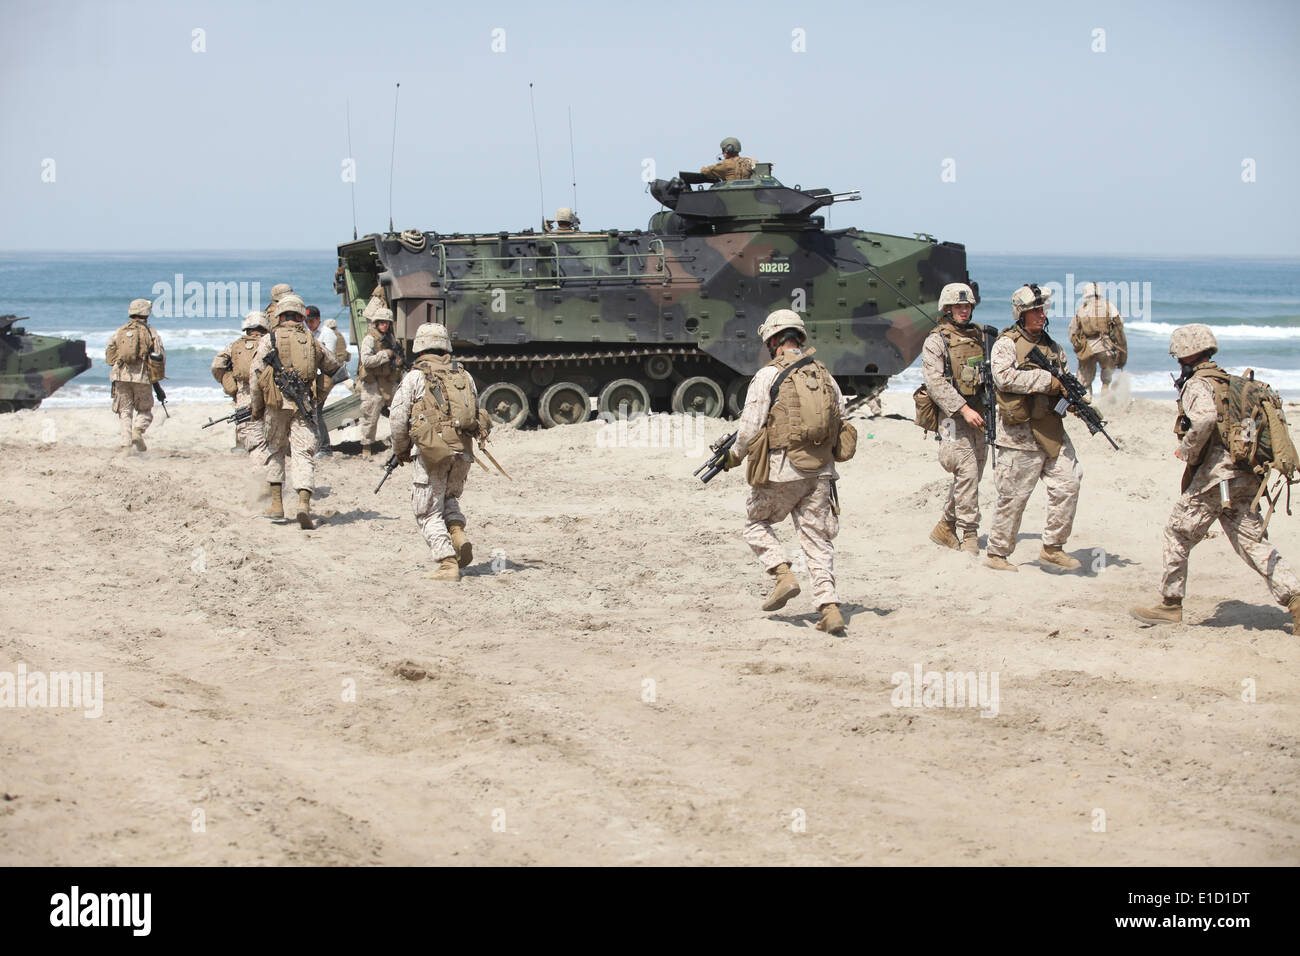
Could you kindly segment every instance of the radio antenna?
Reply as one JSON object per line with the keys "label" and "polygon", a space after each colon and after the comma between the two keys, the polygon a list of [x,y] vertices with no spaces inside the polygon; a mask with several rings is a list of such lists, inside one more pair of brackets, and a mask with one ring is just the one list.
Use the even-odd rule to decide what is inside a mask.
{"label": "radio antenna", "polygon": [[576,187],[576,163],[574,149],[574,143],[572,117],[572,109],[570,105],[568,109],[569,131],[571,158],[571,168],[573,199],[573,212],[576,217],[578,206]]}
{"label": "radio antenna", "polygon": [[[355,165],[352,170],[350,179],[352,211],[354,240],[358,238],[355,197]],[[350,120],[350,97],[347,101],[347,124],[348,156],[350,161],[355,164],[355,158],[352,150]]]}
{"label": "radio antenna", "polygon": [[392,198],[393,172],[395,164],[395,149],[397,122],[398,102],[398,98],[400,94],[400,82],[397,82],[395,91],[392,142],[390,157],[389,207],[389,219],[390,217],[389,229],[390,233],[394,231],[392,212]]}
{"label": "radio antenna", "polygon": [[529,86],[530,108],[534,130],[536,155],[539,181],[539,200],[541,204],[541,211],[543,230],[545,230],[546,214],[546,207],[544,199],[542,169],[540,151],[540,144],[536,116],[533,90],[534,84],[530,81]]}

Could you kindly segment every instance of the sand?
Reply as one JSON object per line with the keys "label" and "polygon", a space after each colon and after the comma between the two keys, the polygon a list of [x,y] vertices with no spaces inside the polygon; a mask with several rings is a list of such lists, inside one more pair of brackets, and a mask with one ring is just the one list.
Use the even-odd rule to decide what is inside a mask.
{"label": "sand", "polygon": [[[0,495],[7,518],[0,627],[0,671],[102,673],[102,715],[71,707],[0,708],[0,864],[1295,864],[1300,861],[1297,759],[1300,748],[1300,641],[1262,583],[1217,534],[1194,551],[1185,625],[1144,628],[1126,614],[1130,603],[1155,600],[1164,527],[1182,469],[1172,456],[1172,402],[1137,401],[1108,411],[1122,453],[1070,423],[1086,475],[1075,531],[1067,547],[1090,573],[1055,577],[1035,564],[1045,500],[1041,487],[1029,505],[1012,576],[927,541],[948,484],[903,395],[886,395],[886,418],[862,422],[859,456],[843,468],[837,568],[851,631],[841,639],[818,633],[809,589],[770,617],[758,610],[766,582],[740,537],[745,487],[737,472],[700,485],[698,448],[619,446],[601,423],[495,435],[491,447],[514,481],[475,469],[463,499],[476,556],[459,585],[424,580],[432,562],[410,516],[408,469],[374,495],[379,461],[338,454],[318,469],[320,527],[311,533],[258,516],[260,482],[232,445],[231,427],[198,428],[220,406],[174,405],[141,457],[115,458],[116,418],[106,409],[39,410],[0,416]],[[997,673],[997,708],[896,706],[896,676],[916,671]],[[1271,532],[1282,553],[1300,561],[1300,520],[1277,516]],[[994,490],[991,469],[982,487],[987,530]],[[692,440],[723,434],[728,423],[708,421]]]}

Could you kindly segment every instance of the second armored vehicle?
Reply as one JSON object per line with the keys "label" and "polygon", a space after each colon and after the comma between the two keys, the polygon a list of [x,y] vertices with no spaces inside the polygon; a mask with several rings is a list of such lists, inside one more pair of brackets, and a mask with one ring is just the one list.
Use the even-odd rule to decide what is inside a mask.
{"label": "second armored vehicle", "polygon": [[34,408],[65,383],[91,366],[91,360],[87,358],[84,341],[30,334],[15,325],[21,318],[11,314],[0,316],[0,412]]}

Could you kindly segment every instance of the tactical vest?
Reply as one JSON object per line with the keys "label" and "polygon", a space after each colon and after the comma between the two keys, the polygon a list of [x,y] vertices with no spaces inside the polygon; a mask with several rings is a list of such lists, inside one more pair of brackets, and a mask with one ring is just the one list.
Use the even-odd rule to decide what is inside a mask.
{"label": "tactical vest", "polygon": [[941,321],[937,328],[945,342],[945,376],[972,408],[981,409],[979,365],[987,360],[984,349],[982,328],[972,323],[962,326],[950,321]]}
{"label": "tactical vest", "polygon": [[[785,450],[788,460],[796,469],[806,472],[818,471],[832,460],[834,445],[840,433],[840,412],[835,396],[833,379],[824,365],[815,360],[789,373],[781,383],[776,400],[770,408],[766,426],[770,450]],[[783,352],[767,365],[781,371],[803,358],[812,355],[814,350],[810,348],[804,350],[802,355],[789,351]]]}
{"label": "tactical vest", "polygon": [[[1030,394],[1014,393],[996,389],[996,401],[1005,423],[1009,425],[1029,424],[1037,442],[1052,459],[1058,455],[1065,438],[1063,419],[1055,411],[1056,400],[1054,396],[1042,393]],[[1044,330],[1035,341],[1031,340],[1020,325],[1016,322],[999,335],[1013,339],[1016,351],[1015,368],[1019,370],[1042,370],[1027,361],[1028,353],[1036,346],[1058,373],[1064,370],[1056,344]]]}
{"label": "tactical vest", "polygon": [[[391,386],[397,375],[396,369],[391,363],[377,369],[368,368],[363,363],[359,363],[358,376],[359,381],[375,381],[381,384]],[[395,337],[391,331],[387,335],[381,336],[374,331],[370,331],[366,337],[374,341],[374,352],[389,350],[396,352],[399,348]]]}
{"label": "tactical vest", "polygon": [[415,359],[414,368],[423,374],[425,388],[412,406],[408,427],[409,436],[427,470],[432,471],[444,467],[454,455],[470,449],[471,436],[478,435],[482,439],[486,438],[485,429],[479,427],[482,419],[475,400],[470,376],[450,356],[426,353]]}
{"label": "tactical vest", "polygon": [[146,360],[153,349],[153,331],[146,323],[130,321],[115,332],[113,339],[114,353],[109,364],[132,364]]}
{"label": "tactical vest", "polygon": [[315,351],[315,341],[310,332],[298,323],[290,322],[277,327],[273,333],[274,346],[285,369],[296,371],[301,379],[309,385],[313,383],[318,372]]}
{"label": "tactical vest", "polygon": [[231,345],[231,371],[237,383],[247,385],[250,379],[251,365],[261,340],[260,336],[250,334],[242,336]]}
{"label": "tactical vest", "polygon": [[1080,313],[1076,314],[1080,331],[1088,338],[1096,338],[1109,332],[1111,328],[1111,318],[1109,305],[1105,300],[1098,298],[1093,298],[1085,301],[1085,307]]}

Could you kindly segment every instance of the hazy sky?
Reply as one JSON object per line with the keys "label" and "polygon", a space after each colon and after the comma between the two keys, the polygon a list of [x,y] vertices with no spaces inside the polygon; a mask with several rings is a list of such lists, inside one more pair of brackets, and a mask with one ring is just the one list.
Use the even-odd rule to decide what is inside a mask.
{"label": "hazy sky", "polygon": [[[864,201],[834,207],[832,224],[908,235],[918,230],[963,243],[973,252],[1300,255],[1300,4],[1289,2],[888,3],[642,2],[202,3],[0,2],[6,28],[0,34],[0,249],[329,249],[351,236],[351,196],[341,176],[344,158],[354,157],[360,233],[386,228],[394,84],[401,83],[393,200],[395,226],[454,232],[538,227],[541,211],[528,82],[534,82],[547,214],[572,201],[568,115],[572,109],[579,213],[586,228],[643,228],[657,207],[641,176],[648,160],[662,178],[715,160],[719,139],[733,135],[785,183],[863,190]],[[1253,160],[1255,182],[1243,182],[1243,160]],[[351,99],[351,153],[345,110]]]}

